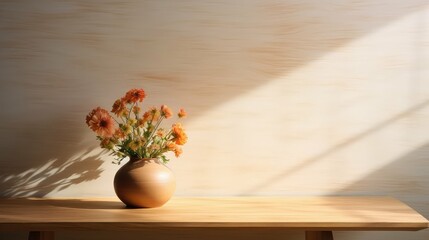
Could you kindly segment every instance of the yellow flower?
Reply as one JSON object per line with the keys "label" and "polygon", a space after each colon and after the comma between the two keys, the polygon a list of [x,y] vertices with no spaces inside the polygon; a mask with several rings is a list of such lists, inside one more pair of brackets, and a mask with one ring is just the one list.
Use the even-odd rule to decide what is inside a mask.
{"label": "yellow flower", "polygon": [[150,148],[151,151],[155,151],[160,149],[160,146],[157,144],[151,144],[149,148]]}
{"label": "yellow flower", "polygon": [[138,139],[136,139],[134,140],[129,143],[129,148],[133,150],[134,151],[135,151],[141,147],[142,145],[140,140]]}
{"label": "yellow flower", "polygon": [[128,119],[127,124],[131,126],[135,125],[137,122],[137,120],[135,119]]}
{"label": "yellow flower", "polygon": [[132,127],[129,125],[123,125],[122,129],[125,135],[127,135],[131,133],[132,131]]}
{"label": "yellow flower", "polygon": [[154,121],[158,121],[161,115],[161,112],[155,107],[153,107],[150,109],[151,115],[152,118],[150,120]]}

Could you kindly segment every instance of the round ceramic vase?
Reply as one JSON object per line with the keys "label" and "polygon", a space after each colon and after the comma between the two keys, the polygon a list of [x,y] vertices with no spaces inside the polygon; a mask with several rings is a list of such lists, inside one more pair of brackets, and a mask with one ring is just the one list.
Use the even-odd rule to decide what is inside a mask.
{"label": "round ceramic vase", "polygon": [[148,159],[132,159],[120,168],[116,174],[114,180],[114,187],[116,194],[121,201],[129,207],[140,207],[149,208],[162,206],[164,204],[170,199],[174,192],[176,187],[175,178],[171,170],[167,167],[159,160],[155,158],[150,158]]}

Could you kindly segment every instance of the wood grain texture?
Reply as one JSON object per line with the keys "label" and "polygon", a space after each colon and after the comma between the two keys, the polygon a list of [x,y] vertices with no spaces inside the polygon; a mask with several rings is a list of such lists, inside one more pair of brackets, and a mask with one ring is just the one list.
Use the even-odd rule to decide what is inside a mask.
{"label": "wood grain texture", "polygon": [[230,228],[275,228],[313,230],[418,230],[428,228],[428,221],[414,210],[398,200],[386,197],[302,197],[296,198],[268,197],[232,197],[230,198],[174,198],[161,208],[131,209],[124,208],[123,204],[114,199],[107,198],[101,199],[13,199],[0,201],[0,230],[26,230],[37,231],[80,230],[138,230],[142,228]]}

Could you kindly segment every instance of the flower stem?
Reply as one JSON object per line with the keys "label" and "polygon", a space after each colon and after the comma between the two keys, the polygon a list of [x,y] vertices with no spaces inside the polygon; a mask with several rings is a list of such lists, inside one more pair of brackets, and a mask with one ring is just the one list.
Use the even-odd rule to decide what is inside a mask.
{"label": "flower stem", "polygon": [[132,110],[136,103],[133,103],[130,108],[129,111],[128,115],[127,120],[130,119],[131,114]]}
{"label": "flower stem", "polygon": [[147,140],[147,141],[143,147],[144,148],[146,148],[150,142],[152,137],[153,137],[153,135],[156,131],[160,124],[164,118],[165,117],[161,116],[152,132],[150,134]]}

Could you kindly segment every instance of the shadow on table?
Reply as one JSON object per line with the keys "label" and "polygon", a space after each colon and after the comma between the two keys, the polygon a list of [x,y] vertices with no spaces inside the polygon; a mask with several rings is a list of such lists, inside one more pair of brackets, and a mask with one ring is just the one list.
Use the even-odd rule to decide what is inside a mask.
{"label": "shadow on table", "polygon": [[[47,198],[39,199],[38,198],[32,200],[36,201],[40,201],[41,204],[59,207],[65,208],[84,209],[89,209],[100,210],[107,209],[105,210],[124,209],[128,209],[119,199],[113,198],[109,199],[105,198],[99,198],[101,199],[94,198],[86,200],[75,198],[77,199],[71,199],[69,198],[65,200],[57,199],[51,199]],[[138,209],[144,209],[143,207]]]}

